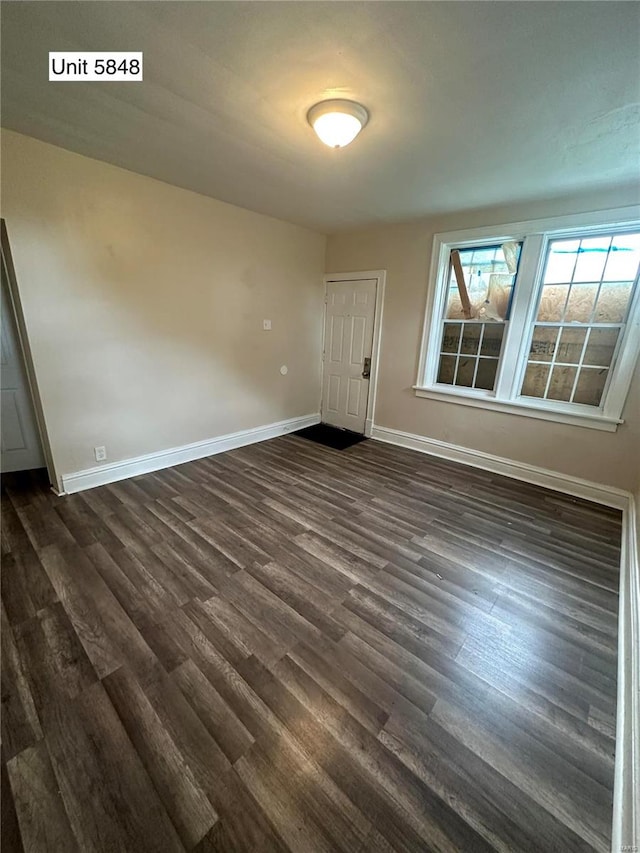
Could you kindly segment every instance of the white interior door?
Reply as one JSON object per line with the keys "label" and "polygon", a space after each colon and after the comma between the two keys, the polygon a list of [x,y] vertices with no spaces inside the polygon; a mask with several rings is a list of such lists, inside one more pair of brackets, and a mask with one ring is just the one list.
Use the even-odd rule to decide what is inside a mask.
{"label": "white interior door", "polygon": [[1,265],[2,276],[1,289],[0,387],[1,457],[1,472],[17,471],[45,467],[45,461],[18,337],[12,308],[9,296],[4,261]]}
{"label": "white interior door", "polygon": [[370,382],[369,375],[371,364],[377,283],[375,279],[328,282],[324,337],[322,422],[361,433],[364,433]]}

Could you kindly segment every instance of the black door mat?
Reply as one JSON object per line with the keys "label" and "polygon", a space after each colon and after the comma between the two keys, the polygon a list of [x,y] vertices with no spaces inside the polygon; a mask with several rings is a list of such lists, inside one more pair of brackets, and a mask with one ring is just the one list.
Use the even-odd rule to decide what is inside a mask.
{"label": "black door mat", "polygon": [[364,435],[347,430],[338,428],[324,424],[317,424],[291,433],[323,445],[339,450],[343,450],[367,439]]}

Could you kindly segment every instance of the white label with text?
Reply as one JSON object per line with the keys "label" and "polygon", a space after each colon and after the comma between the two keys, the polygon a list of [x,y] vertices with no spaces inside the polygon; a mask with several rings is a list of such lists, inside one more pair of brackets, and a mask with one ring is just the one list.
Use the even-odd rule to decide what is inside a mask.
{"label": "white label with text", "polygon": [[143,81],[143,52],[101,52],[49,52],[49,81]]}

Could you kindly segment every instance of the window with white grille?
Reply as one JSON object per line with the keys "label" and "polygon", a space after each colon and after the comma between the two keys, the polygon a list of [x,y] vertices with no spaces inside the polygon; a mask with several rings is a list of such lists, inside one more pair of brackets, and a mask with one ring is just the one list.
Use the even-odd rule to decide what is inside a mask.
{"label": "window with white grille", "polygon": [[550,241],[540,288],[535,321],[533,325],[525,375],[521,390],[521,396],[562,401],[597,407],[601,404],[619,344],[622,340],[640,259],[640,233],[624,233]]}
{"label": "window with white grille", "polygon": [[634,218],[613,223],[616,213],[575,217],[572,224],[566,218],[435,236],[431,288],[416,393],[478,406],[508,409],[513,412],[609,429],[617,427],[640,347],[640,298],[638,282],[640,263],[640,222]]}

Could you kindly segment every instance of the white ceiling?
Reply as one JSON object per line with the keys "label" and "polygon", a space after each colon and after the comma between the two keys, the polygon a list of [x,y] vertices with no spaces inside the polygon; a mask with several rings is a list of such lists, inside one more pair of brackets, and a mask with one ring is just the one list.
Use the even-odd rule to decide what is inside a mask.
{"label": "white ceiling", "polygon": [[[66,148],[260,212],[329,232],[354,225],[539,198],[623,183],[637,178],[640,153],[640,4],[632,2],[559,2],[26,2],[2,4],[2,125]],[[144,50],[144,83],[47,83],[48,50]],[[305,121],[307,108],[320,99],[339,96],[359,100],[370,109],[370,123],[349,149],[332,150],[321,144]]]}

